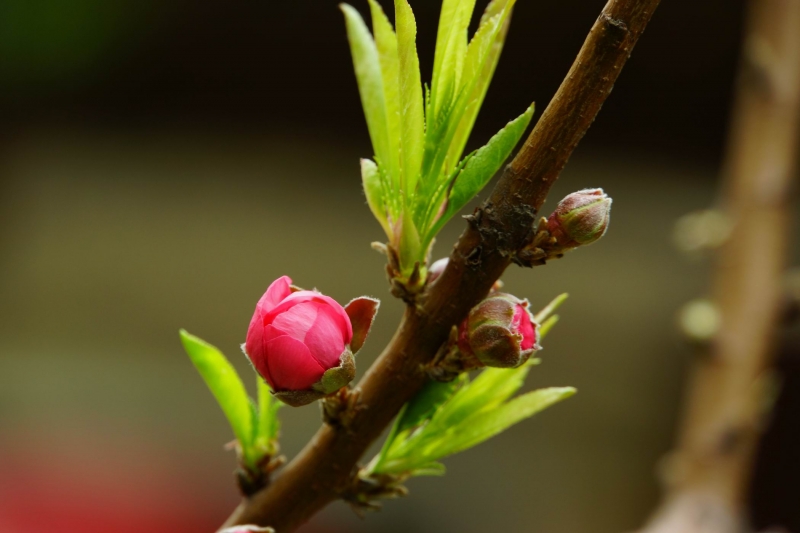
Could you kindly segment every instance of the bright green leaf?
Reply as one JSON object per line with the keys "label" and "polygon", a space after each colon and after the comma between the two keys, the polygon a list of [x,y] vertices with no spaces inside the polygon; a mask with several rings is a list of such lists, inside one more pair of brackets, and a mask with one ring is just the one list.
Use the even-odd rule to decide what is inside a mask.
{"label": "bright green leaf", "polygon": [[487,144],[475,152],[460,173],[456,176],[450,192],[445,212],[433,227],[429,235],[435,235],[448,220],[478,194],[505,162],[524,133],[533,115],[534,107],[530,106],[524,114],[509,123],[499,132],[493,136]]}
{"label": "bright green leaf", "polygon": [[539,338],[542,339],[546,336],[559,321],[559,315],[553,315],[549,317],[540,325],[538,333],[539,333]]}
{"label": "bright green leaf", "polygon": [[464,87],[461,118],[450,144],[447,159],[452,162],[460,159],[492,79],[502,51],[510,20],[511,12],[516,0],[498,0],[490,3],[485,10],[478,30],[469,45],[465,62],[463,78]]}
{"label": "bright green leaf", "polygon": [[423,100],[419,61],[416,46],[417,27],[413,12],[407,0],[395,0],[396,21],[398,45],[401,113],[402,117],[402,161],[403,187],[407,194],[412,194],[416,189],[416,184],[419,177],[424,147],[425,126],[423,110]]}
{"label": "bright green leaf", "polygon": [[369,0],[372,20],[375,44],[377,49],[383,86],[386,115],[387,139],[389,153],[381,155],[381,162],[388,170],[391,177],[399,181],[402,126],[400,95],[400,64],[398,56],[398,39],[381,7],[376,0]]}
{"label": "bright green leaf", "polygon": [[487,368],[468,384],[457,391],[450,400],[437,411],[432,423],[442,428],[458,425],[479,412],[493,409],[503,403],[521,388],[529,371],[527,366],[514,369]]}
{"label": "bright green leaf", "polygon": [[549,317],[566,301],[569,296],[568,293],[563,293],[557,296],[540,311],[536,314],[534,318],[537,323],[541,324]]}
{"label": "bright green leaf", "polygon": [[401,273],[405,276],[411,275],[417,261],[422,262],[421,259],[424,254],[421,241],[420,236],[410,209],[406,208],[400,225],[400,262],[405,270]]}
{"label": "bright green leaf", "polygon": [[270,455],[274,455],[277,451],[275,445],[280,427],[280,422],[277,416],[277,412],[283,404],[274,398],[268,385],[262,378],[257,377],[258,397],[258,421],[255,442],[257,448]]}
{"label": "bright green leaf", "polygon": [[392,155],[389,148],[390,144],[383,79],[377,46],[359,13],[353,7],[342,3],[341,8],[345,16],[348,37],[361,99],[370,135],[375,153],[380,162],[388,162],[392,160]]}
{"label": "bright green leaf", "polygon": [[404,431],[418,426],[423,422],[428,419],[451,397],[463,382],[463,379],[457,379],[450,382],[441,382],[433,380],[429,380],[422,389],[407,405],[398,421],[398,431]]}
{"label": "bright green leaf", "polygon": [[457,431],[453,431],[444,438],[428,453],[427,460],[434,461],[446,456],[468,449],[496,435],[515,424],[537,413],[554,404],[575,394],[575,389],[570,387],[563,388],[549,388],[537,390],[520,396],[494,409],[484,411],[469,419],[469,422],[458,426]]}
{"label": "bright green leaf", "polygon": [[254,412],[251,403],[244,386],[235,369],[226,358],[218,349],[199,338],[190,334],[184,330],[180,330],[181,341],[187,353],[224,412],[242,449],[246,461],[251,464],[254,458],[252,454],[252,446],[254,434],[253,421]]}
{"label": "bright green leaf", "polygon": [[432,111],[434,115],[438,116],[441,110],[447,107],[458,89],[459,80],[467,45],[467,31],[475,5],[475,0],[443,0],[437,35],[432,82]]}
{"label": "bright green leaf", "polygon": [[[516,397],[505,403],[496,401],[501,396],[505,396],[507,390],[495,397],[491,397],[495,391],[483,389],[482,396],[487,404],[473,411],[471,415],[462,410],[463,405],[456,410],[460,413],[457,417],[438,417],[445,412],[445,408],[440,409],[430,422],[408,437],[399,445],[393,446],[378,468],[372,470],[377,473],[400,474],[414,471],[430,463],[472,447],[496,435],[509,427],[557,402],[570,396],[576,391],[572,388],[551,388],[539,390]],[[521,373],[529,364],[518,369],[501,371]],[[502,374],[496,373],[485,384],[495,381]]]}

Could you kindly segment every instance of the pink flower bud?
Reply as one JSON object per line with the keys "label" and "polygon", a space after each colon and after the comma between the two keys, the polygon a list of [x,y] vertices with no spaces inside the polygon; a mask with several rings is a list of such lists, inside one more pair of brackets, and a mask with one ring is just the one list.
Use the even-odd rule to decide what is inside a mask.
{"label": "pink flower bud", "polygon": [[359,298],[350,303],[346,309],[331,298],[315,291],[293,290],[290,277],[284,276],[272,283],[257,305],[248,329],[244,350],[256,370],[269,384],[276,396],[289,405],[303,405],[336,391],[351,381],[356,373],[352,354],[362,346],[378,308],[378,301],[368,298]]}
{"label": "pink flower bud", "polygon": [[593,243],[602,237],[606,232],[610,219],[610,211],[612,199],[606,195],[602,189],[585,189],[566,196],[558,205],[556,209],[548,218],[547,227],[551,235],[556,238],[559,245],[565,249]]}
{"label": "pink flower bud", "polygon": [[528,302],[505,293],[495,293],[485,299],[471,310],[468,316],[460,326],[458,344],[460,350],[464,353],[474,355],[486,366],[512,368],[522,365],[540,347],[537,343],[538,337],[538,326],[528,310]]}

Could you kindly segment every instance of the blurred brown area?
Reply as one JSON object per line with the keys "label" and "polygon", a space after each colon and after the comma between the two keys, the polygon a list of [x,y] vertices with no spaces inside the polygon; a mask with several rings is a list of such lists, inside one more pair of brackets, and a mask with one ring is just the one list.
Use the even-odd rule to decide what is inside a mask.
{"label": "blurred brown area", "polygon": [[[253,376],[239,349],[255,302],[272,279],[287,273],[301,286],[318,288],[341,301],[366,293],[385,302],[358,366],[362,373],[389,339],[403,308],[388,295],[381,257],[368,246],[382,235],[363,202],[357,159],[371,154],[336,1],[189,1],[3,0],[0,4],[0,531],[11,533],[129,531],[213,531],[236,505],[233,455],[222,447],[232,436],[223,417],[178,344],[177,331],[181,326],[222,348],[245,376]],[[657,501],[654,465],[671,444],[686,365],[691,355],[673,328],[675,310],[707,289],[707,263],[683,257],[669,244],[675,219],[712,203],[738,46],[742,2],[672,0],[661,7],[600,116],[548,202],[576,189],[601,185],[615,200],[612,228],[603,242],[536,271],[510,269],[505,277],[508,289],[540,306],[562,291],[571,295],[528,386],[575,385],[580,394],[486,444],[447,460],[447,477],[410,481],[411,496],[361,521],[340,503],[314,518],[307,531],[460,532],[486,531],[615,532],[637,528]],[[534,99],[541,111],[566,71],[603,2],[583,0],[519,2],[505,52],[471,142],[476,147]],[[282,410],[284,454],[295,455],[320,423],[314,406]],[[429,72],[439,2],[411,2],[417,14],[422,71]],[[440,236],[435,255],[445,255],[463,226],[454,220]]]}

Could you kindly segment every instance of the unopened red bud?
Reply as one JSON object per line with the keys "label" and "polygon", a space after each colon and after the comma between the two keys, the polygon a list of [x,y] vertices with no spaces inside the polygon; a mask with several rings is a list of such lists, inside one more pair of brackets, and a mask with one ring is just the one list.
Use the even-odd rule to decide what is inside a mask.
{"label": "unopened red bud", "polygon": [[538,348],[538,326],[528,309],[528,302],[505,293],[495,293],[485,299],[471,310],[459,329],[458,347],[463,353],[475,355],[484,365],[494,367],[512,368],[522,365]]}
{"label": "unopened red bud", "polygon": [[259,374],[266,380],[277,397],[289,405],[303,405],[332,393],[347,385],[355,376],[354,354],[363,344],[378,307],[377,299],[357,298],[345,308],[329,297],[315,291],[293,290],[290,277],[284,276],[273,282],[259,301],[248,329],[244,351]]}
{"label": "unopened red bud", "polygon": [[567,249],[590,244],[601,238],[606,232],[610,219],[610,211],[612,199],[606,195],[602,189],[585,189],[566,196],[558,205],[547,221],[547,229],[561,247]]}

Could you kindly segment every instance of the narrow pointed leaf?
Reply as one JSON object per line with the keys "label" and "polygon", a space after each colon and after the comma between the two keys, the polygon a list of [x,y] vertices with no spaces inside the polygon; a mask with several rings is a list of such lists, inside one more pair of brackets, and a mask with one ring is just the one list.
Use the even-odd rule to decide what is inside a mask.
{"label": "narrow pointed leaf", "polygon": [[464,89],[461,117],[448,152],[448,161],[458,161],[461,157],[497,66],[506,37],[515,0],[500,0],[490,3],[484,13],[478,30],[469,45],[464,70]]}
{"label": "narrow pointed leaf", "polygon": [[429,453],[427,459],[431,461],[468,449],[500,433],[515,424],[537,413],[554,404],[575,394],[575,389],[570,387],[562,388],[549,388],[537,390],[520,396],[492,410],[485,411],[469,419],[469,423],[463,424],[440,441]]}
{"label": "narrow pointed leaf", "polygon": [[184,330],[180,330],[181,341],[192,362],[201,375],[225,414],[244,453],[248,455],[253,439],[253,410],[245,388],[235,369],[226,358],[218,349]]}
{"label": "narrow pointed leaf", "polygon": [[413,12],[407,0],[395,0],[396,19],[400,80],[400,96],[402,123],[401,160],[404,188],[407,194],[413,194],[419,176],[423,153],[425,131],[421,77],[416,42],[417,27]]}
{"label": "narrow pointed leaf", "polygon": [[435,235],[447,221],[470,201],[473,197],[479,193],[501,167],[510,155],[527,128],[533,114],[534,109],[532,105],[524,114],[512,121],[492,138],[486,145],[475,152],[460,173],[456,176],[449,195],[446,211],[434,226],[431,234]]}
{"label": "narrow pointed leaf", "polygon": [[479,412],[491,410],[500,405],[518,391],[522,386],[529,371],[527,366],[514,369],[488,368],[483,371],[467,385],[458,390],[436,413],[432,422],[438,427],[445,428],[460,424]]}
{"label": "narrow pointed leaf", "polygon": [[422,245],[419,233],[410,209],[406,208],[403,215],[400,231],[400,263],[403,269],[402,276],[410,276],[415,267],[415,262],[422,259],[425,253],[422,249]]}
{"label": "narrow pointed leaf", "polygon": [[387,167],[391,176],[399,181],[400,165],[402,122],[400,96],[400,65],[398,55],[398,39],[381,7],[376,0],[369,0],[372,20],[375,44],[377,49],[383,86],[386,115],[386,122],[389,160],[381,159],[382,164]]}
{"label": "narrow pointed leaf", "polygon": [[467,30],[474,8],[475,0],[443,0],[438,28],[432,80],[432,91],[433,113],[437,115],[446,106],[455,93],[460,75],[459,65],[463,63],[463,57],[466,48]]}
{"label": "narrow pointed leaf", "polygon": [[416,396],[408,403],[401,416],[398,422],[398,431],[404,431],[418,426],[433,415],[455,392],[464,381],[458,379],[450,382],[441,382],[433,380],[429,380]]}
{"label": "narrow pointed leaf", "polygon": [[384,89],[381,68],[378,51],[375,43],[360,14],[353,7],[342,3],[341,8],[345,16],[348,39],[350,45],[358,87],[367,124],[374,151],[379,161],[392,161],[392,156],[389,149],[389,140]]}
{"label": "narrow pointed leaf", "polygon": [[274,398],[268,385],[264,380],[258,377],[257,381],[258,393],[258,422],[255,441],[257,448],[271,455],[275,454],[277,450],[275,445],[280,427],[280,422],[277,416],[277,412],[283,403]]}
{"label": "narrow pointed leaf", "polygon": [[541,324],[549,317],[568,299],[569,295],[568,293],[563,293],[557,296],[540,311],[536,314],[534,318],[537,323]]}
{"label": "narrow pointed leaf", "polygon": [[542,339],[546,336],[559,321],[559,315],[551,315],[540,325],[539,330],[539,338]]}

